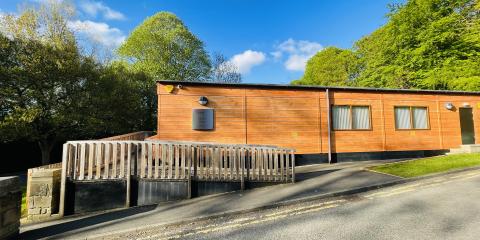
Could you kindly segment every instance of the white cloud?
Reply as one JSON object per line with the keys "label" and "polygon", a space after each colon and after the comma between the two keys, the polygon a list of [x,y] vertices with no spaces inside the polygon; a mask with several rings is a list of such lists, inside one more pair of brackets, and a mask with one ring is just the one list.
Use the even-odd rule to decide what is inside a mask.
{"label": "white cloud", "polygon": [[102,22],[95,22],[87,20],[85,21],[75,20],[77,21],[72,21],[68,22],[68,27],[79,34],[84,36],[95,42],[97,42],[105,46],[110,47],[116,47],[120,45],[126,38],[122,31],[116,28],[111,27],[107,24]]}
{"label": "white cloud", "polygon": [[89,1],[82,1],[79,5],[82,10],[89,15],[95,17],[99,14],[101,14],[105,19],[110,20],[124,20],[127,18],[120,12],[116,11],[105,5],[101,2]]}
{"label": "white cloud", "polygon": [[249,50],[247,50],[242,53],[233,56],[229,61],[230,62],[237,68],[240,73],[244,74],[250,72],[251,68],[258,65],[262,64],[266,59],[265,53],[261,52]]}
{"label": "white cloud", "polygon": [[273,56],[274,60],[275,60],[277,61],[281,59],[283,55],[282,51],[276,51],[269,53]]}
{"label": "white cloud", "polygon": [[54,3],[61,3],[64,1],[62,0],[34,0],[32,1],[45,4]]}
{"label": "white cloud", "polygon": [[313,42],[302,40],[297,41],[291,38],[279,44],[275,47],[277,51],[271,53],[275,59],[280,59],[284,53],[288,55],[287,59],[284,63],[285,69],[292,71],[304,71],[307,61],[314,55],[319,51],[323,49],[322,45],[316,42]]}

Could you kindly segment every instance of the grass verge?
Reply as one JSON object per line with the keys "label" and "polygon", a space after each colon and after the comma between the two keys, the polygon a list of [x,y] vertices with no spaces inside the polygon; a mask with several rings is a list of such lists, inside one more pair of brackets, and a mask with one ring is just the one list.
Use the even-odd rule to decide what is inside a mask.
{"label": "grass verge", "polygon": [[27,212],[26,197],[26,187],[22,187],[22,193],[21,210],[21,216],[22,218],[27,216]]}
{"label": "grass verge", "polygon": [[443,172],[458,169],[476,166],[480,166],[480,153],[473,153],[471,154],[459,154],[442,156],[412,160],[381,165],[376,166],[368,168],[369,169],[375,171],[389,174],[402,177],[408,178]]}

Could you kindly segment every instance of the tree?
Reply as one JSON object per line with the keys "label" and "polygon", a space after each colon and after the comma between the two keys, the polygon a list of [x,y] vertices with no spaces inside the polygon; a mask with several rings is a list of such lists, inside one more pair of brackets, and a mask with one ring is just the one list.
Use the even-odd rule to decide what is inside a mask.
{"label": "tree", "polygon": [[359,63],[357,55],[353,51],[334,47],[329,47],[320,51],[308,60],[304,76],[299,80],[293,82],[293,84],[310,85],[335,86],[352,86],[356,85],[355,81],[359,70]]}
{"label": "tree", "polygon": [[[480,90],[480,35],[480,2],[476,0],[409,0],[403,4],[392,5],[386,24],[355,43],[353,54],[349,54],[350,50],[339,50],[320,53],[313,57],[307,66],[305,77],[292,83],[331,85],[351,85],[382,88],[457,90]],[[345,64],[349,62],[349,56],[356,56],[357,64],[347,64],[353,72],[346,71]],[[347,83],[343,82],[348,79]]]}
{"label": "tree", "polygon": [[227,61],[225,57],[222,54],[216,53],[213,55],[212,64],[212,71],[211,75],[210,80],[214,82],[227,83],[240,83],[242,80],[242,75],[238,72],[238,68],[231,62]]}
{"label": "tree", "polygon": [[65,140],[94,138],[152,128],[154,124],[153,108],[154,86],[145,74],[130,71],[122,64],[104,66],[98,63],[91,57],[82,56],[79,51],[73,34],[66,26],[67,20],[63,7],[42,6],[38,9],[28,8],[18,16],[8,16],[2,19],[6,27],[2,30],[6,35],[0,33],[0,141],[5,142],[19,139],[37,142],[42,153],[42,164],[49,164],[52,146]]}
{"label": "tree", "polygon": [[480,50],[479,46],[480,40],[478,25],[480,14],[477,0],[410,0],[405,4],[392,7],[388,22],[370,35],[358,41],[356,45],[364,63],[364,68],[360,75],[358,80],[361,85],[377,87],[440,89],[478,90],[480,72],[476,66],[480,65]]}
{"label": "tree", "polygon": [[137,71],[143,71],[155,79],[175,80],[186,81],[204,81],[208,80],[211,67],[209,59],[202,42],[193,34],[188,29],[174,14],[166,12],[160,12],[148,18],[140,25],[136,27],[127,39],[118,50],[118,54],[132,63],[132,67]]}
{"label": "tree", "polygon": [[36,41],[25,41],[18,39],[11,40],[4,36],[0,36],[0,43],[2,50],[2,54],[9,54],[9,59],[0,62],[0,97],[2,101],[1,105],[3,113],[0,118],[0,135],[3,141],[8,141],[21,138],[29,139],[38,143],[42,153],[42,164],[48,164],[51,150],[57,141],[71,135],[79,125],[79,120],[82,116],[79,110],[77,99],[81,99],[84,78],[82,72],[91,68],[92,63],[87,60],[80,59],[76,51],[60,50]]}

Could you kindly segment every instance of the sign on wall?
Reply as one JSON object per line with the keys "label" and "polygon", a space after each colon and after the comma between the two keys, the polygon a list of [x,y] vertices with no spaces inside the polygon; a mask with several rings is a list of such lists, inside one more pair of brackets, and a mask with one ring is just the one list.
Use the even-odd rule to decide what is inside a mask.
{"label": "sign on wall", "polygon": [[213,130],[214,128],[214,109],[208,108],[206,109],[192,109],[192,129],[195,130]]}

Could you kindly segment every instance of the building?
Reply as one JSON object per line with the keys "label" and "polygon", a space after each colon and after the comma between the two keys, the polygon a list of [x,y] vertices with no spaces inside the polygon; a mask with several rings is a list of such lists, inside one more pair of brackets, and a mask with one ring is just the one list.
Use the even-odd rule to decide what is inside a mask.
{"label": "building", "polygon": [[167,81],[157,81],[158,105],[158,133],[152,139],[169,140],[201,141],[227,143],[275,145],[296,149],[298,164],[305,164],[332,161],[358,160],[429,156],[444,153],[463,144],[480,144],[480,92],[438,91],[332,87],[253,84],[228,84]]}

